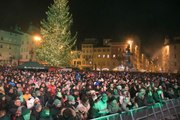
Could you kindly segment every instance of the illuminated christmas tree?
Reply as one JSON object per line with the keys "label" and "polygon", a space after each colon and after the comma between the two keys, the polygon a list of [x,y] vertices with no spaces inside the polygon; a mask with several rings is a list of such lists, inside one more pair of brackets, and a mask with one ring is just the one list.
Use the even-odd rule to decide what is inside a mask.
{"label": "illuminated christmas tree", "polygon": [[72,17],[70,13],[69,12],[68,0],[54,0],[54,3],[50,6],[48,11],[46,12],[47,16],[47,19],[45,19],[42,21],[41,22],[41,32],[43,40],[41,45],[36,51],[37,59],[41,61],[47,62],[49,65],[56,66],[64,66],[68,65],[70,60],[72,59],[73,55],[72,56],[71,51],[72,48],[75,44],[76,40],[76,36],[72,36],[70,29],[70,28],[72,24]]}

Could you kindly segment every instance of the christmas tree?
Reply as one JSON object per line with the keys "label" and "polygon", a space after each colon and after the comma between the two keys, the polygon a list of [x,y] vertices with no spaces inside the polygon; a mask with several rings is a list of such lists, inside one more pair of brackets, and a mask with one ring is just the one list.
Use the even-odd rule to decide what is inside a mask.
{"label": "christmas tree", "polygon": [[55,66],[66,66],[68,65],[70,60],[72,59],[73,55],[71,54],[71,50],[73,46],[74,46],[76,41],[76,37],[75,36],[73,37],[71,33],[70,28],[72,24],[72,17],[70,13],[69,12],[68,0],[54,0],[54,3],[50,6],[48,11],[46,12],[47,16],[47,19],[42,20],[41,23],[41,32],[43,40],[41,45],[36,51],[36,55],[38,60],[46,62],[50,65]]}

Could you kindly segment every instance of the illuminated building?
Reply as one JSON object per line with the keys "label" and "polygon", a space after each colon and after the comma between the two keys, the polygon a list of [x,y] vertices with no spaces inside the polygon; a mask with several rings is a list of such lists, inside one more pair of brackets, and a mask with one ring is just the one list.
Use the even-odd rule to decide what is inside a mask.
{"label": "illuminated building", "polygon": [[30,61],[31,60],[35,60],[34,49],[38,44],[36,43],[40,42],[35,40],[37,39],[34,39],[34,35],[33,35],[26,33],[22,32],[18,29],[14,29],[16,30],[5,31],[7,30],[0,30],[0,64],[7,64],[16,65],[22,62]]}
{"label": "illuminated building", "polygon": [[[130,43],[126,41],[120,42],[112,42],[112,40],[110,39],[105,39],[103,40],[103,44],[97,42],[98,40],[94,38],[90,39],[85,39],[85,40],[81,45],[81,51],[78,59],[73,59],[71,63],[72,63],[72,66],[75,66],[81,69],[86,69],[86,68],[94,70],[113,70],[124,71],[125,69],[125,67],[129,67],[129,71],[130,69],[131,68],[140,69],[140,49],[140,45],[138,42],[134,41],[133,42],[130,46],[130,56],[131,66],[127,65],[126,62],[126,51],[129,44]],[[79,63],[78,65],[76,64]]]}
{"label": "illuminated building", "polygon": [[180,71],[180,62],[179,64],[180,58],[180,37],[174,37],[176,38],[168,39],[166,37],[164,45],[162,49],[162,57],[161,66],[162,72],[165,72],[176,73]]}
{"label": "illuminated building", "polygon": [[14,32],[2,30],[0,30],[0,63],[3,64],[8,64],[6,63],[10,64],[9,63],[17,64],[17,62],[19,58],[20,49],[21,41],[21,36],[23,36],[19,33],[14,31]]}

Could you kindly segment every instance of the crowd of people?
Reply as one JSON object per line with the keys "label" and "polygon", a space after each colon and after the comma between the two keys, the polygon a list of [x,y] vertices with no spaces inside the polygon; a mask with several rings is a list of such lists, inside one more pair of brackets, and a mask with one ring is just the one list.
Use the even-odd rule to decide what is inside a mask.
{"label": "crowd of people", "polygon": [[166,99],[178,98],[180,95],[180,83],[178,74],[146,73],[110,72],[86,71],[79,71],[63,72],[59,71],[49,72],[25,71],[8,68],[5,68],[0,70],[0,120],[84,120],[104,116],[109,114],[118,113],[132,109],[144,106],[151,105],[158,102],[162,103]]}

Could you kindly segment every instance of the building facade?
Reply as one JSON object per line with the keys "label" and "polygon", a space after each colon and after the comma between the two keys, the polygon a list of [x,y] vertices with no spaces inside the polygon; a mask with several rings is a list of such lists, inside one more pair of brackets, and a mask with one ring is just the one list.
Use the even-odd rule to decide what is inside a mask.
{"label": "building facade", "polygon": [[[137,44],[137,42],[133,41],[131,44],[126,41],[122,42],[112,42],[112,40],[110,39],[104,39],[102,44],[97,43],[98,40],[93,38],[94,39],[85,39],[84,43],[81,46],[81,53],[79,58],[77,59],[75,59],[71,62],[73,66],[77,66],[77,62],[78,64],[79,62],[78,67],[81,69],[87,68],[93,70],[117,70],[119,71],[130,70],[130,68],[140,69],[140,44]],[[129,48],[129,52],[128,50]]]}
{"label": "building facade", "polygon": [[166,38],[165,41],[164,45],[162,49],[162,53],[161,56],[162,54],[161,65],[160,63],[161,67],[163,73],[164,72],[176,73],[180,71],[180,62],[179,64],[180,58],[180,37],[175,37],[171,39]]}
{"label": "building facade", "polygon": [[29,34],[18,31],[10,31],[0,30],[0,64],[6,64],[17,65],[23,62],[26,62],[31,60],[35,60],[35,53],[34,51],[38,44],[37,41],[34,40],[34,36]]}
{"label": "building facade", "polygon": [[20,55],[20,50],[21,42],[22,34],[21,34],[17,32],[12,32],[1,30],[0,31],[0,64],[8,64],[12,63],[13,64],[17,64],[18,59],[19,61]]}

